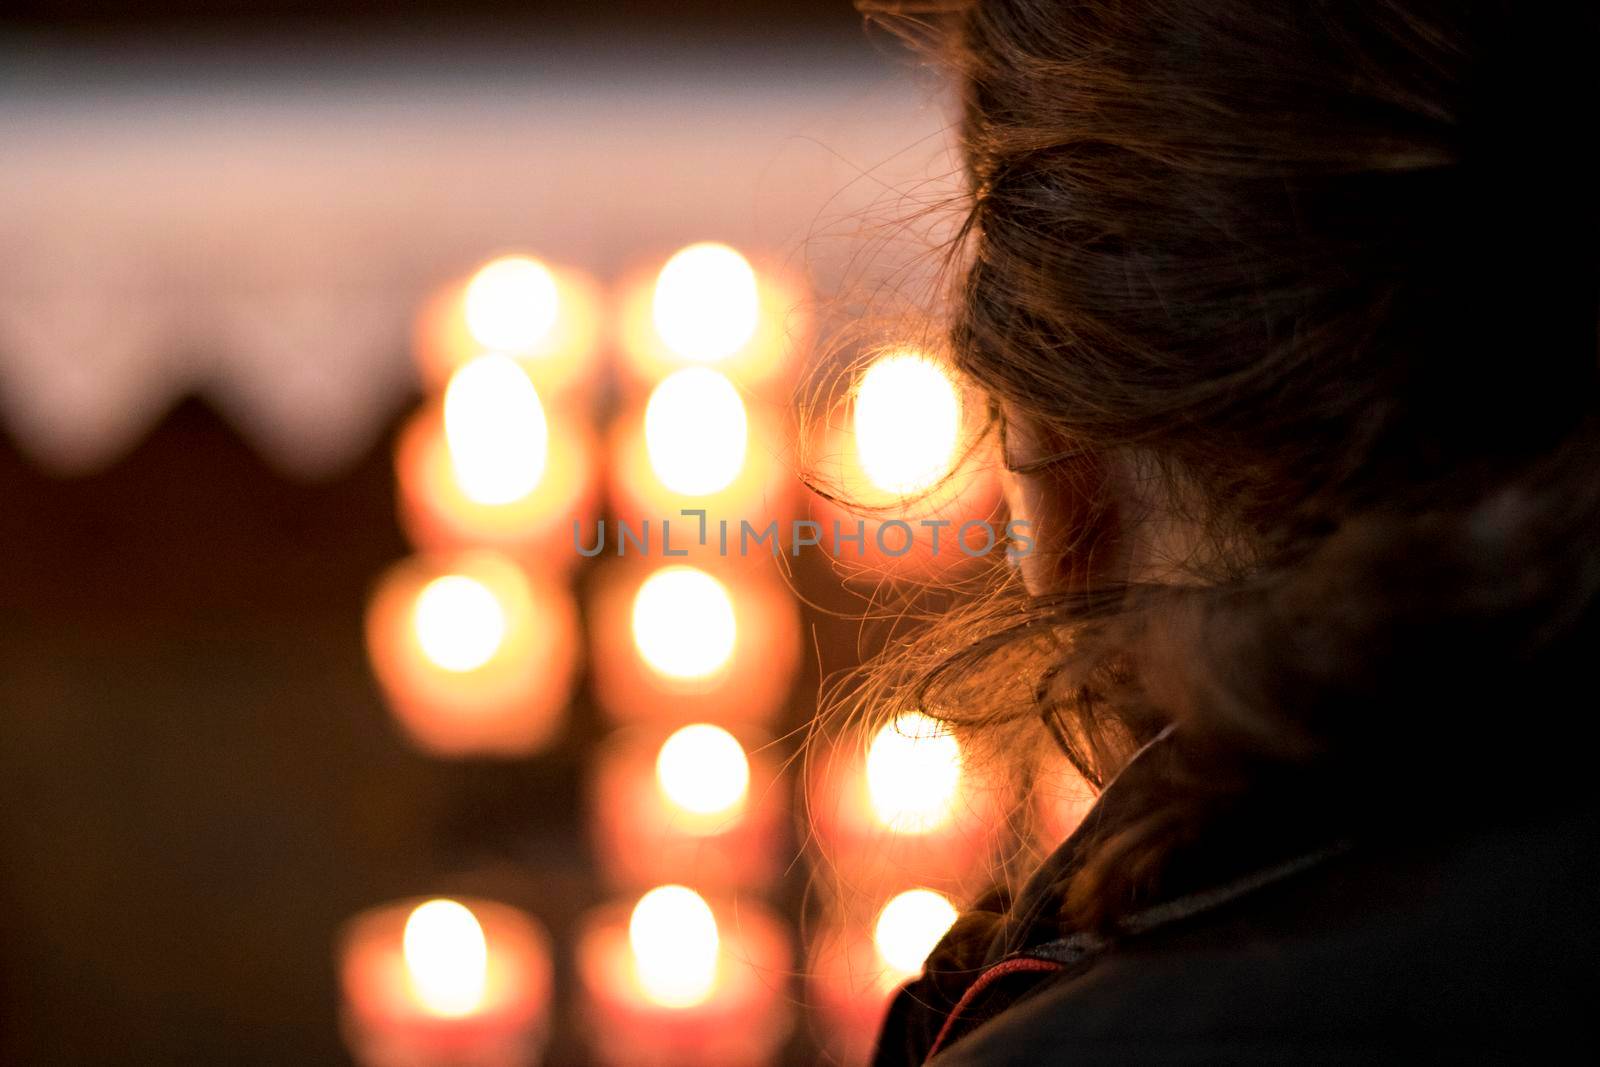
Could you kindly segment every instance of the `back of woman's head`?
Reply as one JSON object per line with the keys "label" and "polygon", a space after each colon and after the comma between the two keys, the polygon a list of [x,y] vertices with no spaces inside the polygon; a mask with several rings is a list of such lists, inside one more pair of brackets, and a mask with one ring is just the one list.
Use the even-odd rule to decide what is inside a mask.
{"label": "back of woman's head", "polygon": [[[951,344],[962,370],[1011,410],[1088,457],[1139,457],[1195,532],[1192,580],[1079,589],[1033,604],[1021,631],[1049,631],[1046,697],[1066,719],[1066,742],[1088,766],[1167,721],[1184,723],[1187,786],[1151,800],[1142,829],[1120,828],[1074,897],[1090,922],[1134,897],[1184,823],[1214,815],[1276,767],[1395,772],[1386,789],[1421,794],[1531,784],[1530,758],[1559,757],[1561,731],[1580,711],[1557,701],[1587,670],[1600,577],[1600,374],[1600,188],[1592,144],[1600,112],[1600,13],[1591,5],[1395,0],[1359,3],[977,0],[938,11],[965,99],[962,133],[972,188]],[[936,705],[944,682],[991,663],[998,641],[952,658],[923,688]]]}

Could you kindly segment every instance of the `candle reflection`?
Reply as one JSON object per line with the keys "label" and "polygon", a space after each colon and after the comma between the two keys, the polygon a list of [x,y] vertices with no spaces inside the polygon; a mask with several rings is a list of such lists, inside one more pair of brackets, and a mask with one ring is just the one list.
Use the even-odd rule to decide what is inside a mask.
{"label": "candle reflection", "polygon": [[623,370],[631,386],[648,388],[676,370],[693,365],[714,366],[742,387],[774,397],[792,365],[789,354],[804,347],[810,326],[801,287],[768,264],[758,269],[740,251],[719,242],[700,242],[678,250],[659,268],[636,272],[622,284],[620,339]]}
{"label": "candle reflection", "polygon": [[537,921],[514,908],[488,900],[436,898],[383,905],[354,917],[343,929],[338,949],[344,1035],[355,1061],[367,1067],[529,1067],[538,1061],[547,1030],[551,975],[550,945]]}
{"label": "candle reflection", "polygon": [[696,367],[676,372],[654,387],[646,406],[644,420],[646,449],[654,476],[671,492],[688,496],[703,496],[723,491],[737,478],[745,462],[748,440],[748,422],[744,402],[726,376],[710,368]]}
{"label": "candle reflection", "polygon": [[545,342],[556,323],[560,300],[556,279],[544,264],[530,257],[513,255],[500,258],[485,265],[468,282],[464,295],[464,313],[467,327],[474,340],[487,349],[506,351],[532,350]]}
{"label": "candle reflection", "polygon": [[824,864],[845,897],[881,899],[882,894],[908,884],[919,884],[956,894],[977,889],[1005,818],[1006,783],[969,773],[960,740],[942,723],[918,711],[905,711],[875,731],[866,745],[851,736],[838,739],[814,760],[807,781],[809,812]]}
{"label": "candle reflection", "polygon": [[922,971],[928,955],[956,919],[957,909],[945,895],[920,887],[896,894],[874,913],[853,914],[824,923],[813,934],[808,969],[809,1000],[817,1014],[817,1036],[833,1062],[849,1067],[868,1064],[889,1000],[899,988]]}
{"label": "candle reflection", "polygon": [[791,1003],[784,989],[792,964],[788,934],[772,915],[752,900],[708,900],[681,883],[654,887],[629,905],[603,907],[587,918],[575,952],[583,1009],[596,1061],[616,1067],[757,1067],[771,1063],[792,1021]]}
{"label": "candle reflection", "polygon": [[916,888],[900,893],[885,904],[874,923],[873,940],[880,959],[894,974],[897,982],[920,973],[929,954],[957,918],[957,908],[943,895],[927,888]]}
{"label": "candle reflection", "polygon": [[962,776],[961,746],[945,725],[920,712],[907,711],[878,730],[869,747],[866,762],[867,787],[875,816],[884,827],[902,833],[924,833],[945,825],[952,817]]}
{"label": "candle reflection", "polygon": [[630,916],[629,941],[638,980],[646,996],[659,1005],[674,1008],[687,1008],[706,1001],[716,982],[719,960],[720,939],[715,917],[703,897],[682,885],[667,885],[650,890],[639,899]]}
{"label": "candle reflection", "polygon": [[722,243],[704,242],[684,248],[671,257],[658,275],[652,299],[652,321],[663,342],[678,356],[691,362],[713,362],[727,358],[748,343],[758,327],[761,308],[756,275],[748,261],[736,250]]}
{"label": "candle reflection", "polygon": [[556,268],[527,255],[508,255],[485,264],[470,277],[441,288],[421,309],[414,330],[415,355],[426,386],[439,389],[460,367],[490,352],[514,358],[549,398],[563,394],[592,381],[600,338],[601,296],[595,283],[576,271]]}
{"label": "candle reflection", "polygon": [[679,725],[709,720],[755,725],[765,722],[782,707],[798,665],[800,633],[798,608],[788,587],[775,576],[753,568],[712,570],[680,563],[656,568],[622,563],[604,568],[595,582],[591,615],[591,646],[609,651],[593,660],[595,693],[602,706],[619,721],[654,721]]}
{"label": "candle reflection", "polygon": [[491,353],[469,360],[452,375],[442,399],[424,407],[403,431],[396,454],[400,516],[412,541],[420,547],[439,549],[491,546],[543,567],[571,566],[577,556],[570,546],[570,523],[587,519],[595,507],[597,490],[590,430],[568,410],[547,408],[522,363]]}
{"label": "candle reflection", "polygon": [[957,458],[962,426],[962,408],[959,393],[947,372],[938,363],[914,351],[899,351],[881,357],[868,366],[857,387],[853,416],[857,451],[863,473],[875,488],[889,494],[910,495],[930,489],[950,472]]}
{"label": "candle reflection", "polygon": [[466,575],[452,574],[433,579],[418,594],[412,614],[412,626],[420,649],[427,659],[444,670],[459,673],[474,671],[488,662],[501,647],[507,632],[506,611],[495,594],[482,582]]}
{"label": "candle reflection", "polygon": [[686,682],[708,679],[722,670],[733,656],[738,638],[737,620],[728,588],[713,575],[689,565],[674,565],[655,571],[641,584],[632,602],[631,631],[638,652],[651,669],[673,681]]}
{"label": "candle reflection", "polygon": [[1001,498],[988,451],[977,446],[977,427],[969,425],[957,378],[943,362],[913,347],[896,347],[869,361],[850,389],[847,420],[843,404],[814,430],[809,475],[828,490],[828,497],[813,495],[811,509],[823,528],[859,532],[859,540],[830,539],[825,542],[840,561],[858,562],[871,573],[886,567],[910,575],[952,571],[987,555],[997,541],[991,523]]}
{"label": "candle reflection", "polygon": [[743,806],[749,786],[750,774],[749,761],[742,747],[733,735],[721,727],[703,723],[686,726],[673,733],[662,746],[655,765],[656,777],[662,793],[669,802],[695,815],[726,817],[736,814]]}
{"label": "candle reflection", "polygon": [[444,756],[477,753],[510,756],[532,752],[551,740],[560,725],[578,653],[576,608],[565,588],[528,573],[496,553],[482,551],[444,556],[414,557],[394,565],[379,581],[367,610],[367,644],[374,671],[397,718],[418,745]]}
{"label": "candle reflection", "polygon": [[544,407],[531,380],[515,362],[504,356],[490,354],[469,362],[453,375],[445,392],[443,411],[444,429],[452,466],[463,493],[474,502],[486,505],[507,504],[534,491],[545,474],[549,451],[549,433]]}
{"label": "candle reflection", "polygon": [[608,882],[622,890],[674,881],[692,874],[699,890],[716,893],[769,886],[782,870],[781,840],[784,806],[777,762],[747,728],[738,736],[720,726],[699,721],[666,733],[661,727],[624,728],[597,752],[589,794],[591,834],[596,864]]}
{"label": "candle reflection", "polygon": [[408,975],[419,1002],[432,1014],[453,1018],[468,1014],[482,1005],[487,977],[487,944],[481,924],[468,908],[452,900],[434,899],[417,906],[407,919],[402,938],[403,954]]}

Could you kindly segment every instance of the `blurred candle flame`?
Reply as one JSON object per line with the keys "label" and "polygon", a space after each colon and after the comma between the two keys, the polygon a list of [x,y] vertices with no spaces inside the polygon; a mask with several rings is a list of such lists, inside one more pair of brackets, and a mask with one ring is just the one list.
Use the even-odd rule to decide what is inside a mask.
{"label": "blurred candle flame", "polygon": [[957,918],[958,911],[946,897],[930,889],[918,888],[900,893],[885,904],[878,916],[874,929],[874,943],[880,957],[886,965],[901,976],[911,976],[920,973],[929,954]]}
{"label": "blurred candle flame", "polygon": [[652,318],[655,329],[667,347],[684,360],[700,363],[720,361],[749,343],[759,323],[760,303],[757,278],[752,267],[740,253],[725,244],[705,242],[685,247],[669,259],[657,277],[652,305]]}
{"label": "blurred candle flame", "polygon": [[663,793],[677,806],[695,814],[710,815],[732,811],[741,805],[748,791],[750,772],[748,757],[737,739],[725,729],[711,724],[700,723],[682,727],[670,736],[660,750],[656,763],[657,778]]}
{"label": "blurred candle flame", "polygon": [[544,264],[527,256],[507,256],[490,262],[478,271],[467,284],[464,297],[464,311],[468,330],[475,341],[486,349],[516,352],[536,348],[555,326],[560,307],[559,291],[555,277]]}
{"label": "blurred candle flame", "polygon": [[854,427],[858,456],[865,477],[879,490],[907,496],[931,488],[949,473],[957,456],[962,417],[960,396],[948,372],[938,362],[913,351],[900,351],[883,356],[869,365],[857,386],[854,402]]}
{"label": "blurred candle flame", "polygon": [[655,571],[643,582],[635,596],[632,613],[632,630],[637,650],[648,665],[657,672],[674,679],[687,680],[708,678],[724,667],[731,658],[737,638],[737,626],[731,596],[721,581],[704,571],[685,565],[674,565]]}
{"label": "blurred candle flame", "polygon": [[651,467],[657,479],[672,492],[694,496],[708,495],[729,487],[743,468],[748,440],[748,420],[743,399],[726,376],[710,368],[696,367],[677,371],[659,383],[652,392],[645,409],[645,443]]}
{"label": "blurred candle flame", "polygon": [[447,671],[463,673],[478,669],[491,660],[505,639],[508,627],[506,611],[494,593],[484,583],[465,575],[454,574],[438,577],[430,582],[418,593],[413,610],[413,630],[422,652],[431,663]]}
{"label": "blurred candle flame", "polygon": [[715,917],[706,901],[695,891],[680,885],[659,886],[644,894],[634,907],[629,922],[629,940],[640,985],[649,999],[665,1007],[686,1008],[707,1000],[716,982],[721,941]]}
{"label": "blurred candle flame", "polygon": [[504,355],[491,354],[472,359],[453,374],[446,389],[443,408],[444,429],[452,467],[461,492],[476,503],[488,505],[506,504],[525,496],[537,487],[545,472],[549,455],[549,434],[545,410],[533,383],[517,363]]}
{"label": "blurred candle flame", "polygon": [[901,833],[925,833],[944,825],[952,816],[962,776],[962,752],[958,741],[943,724],[920,712],[908,711],[880,729],[869,746],[866,759],[867,786],[874,813],[883,826]]}
{"label": "blurred candle flame", "polygon": [[405,925],[402,946],[408,976],[419,1002],[430,1013],[446,1017],[464,1016],[478,1009],[483,1004],[487,975],[487,943],[482,927],[470,909],[457,902],[445,899],[435,899],[419,905],[411,913]]}

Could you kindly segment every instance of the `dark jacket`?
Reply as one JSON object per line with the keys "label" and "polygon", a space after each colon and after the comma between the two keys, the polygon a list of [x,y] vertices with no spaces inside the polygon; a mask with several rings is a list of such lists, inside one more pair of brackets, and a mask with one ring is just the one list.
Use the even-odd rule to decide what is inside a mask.
{"label": "dark jacket", "polygon": [[[1453,820],[1448,799],[1427,818],[1396,833],[1307,834],[1290,845],[1262,828],[1290,824],[1278,802],[1263,821],[1238,820],[1221,827],[1199,852],[1218,858],[1211,871],[1196,870],[1183,891],[1129,915],[1106,937],[1063,929],[1058,918],[1062,886],[1096,820],[1115,819],[1147,755],[1142,752],[1014,900],[998,889],[962,918],[931,955],[925,973],[893,999],[880,1039],[874,1067],[1142,1063],[1592,1059],[1597,1052],[1600,869],[1594,791],[1586,788],[1529,799],[1495,795],[1493,781],[1475,784],[1496,802]],[[1383,782],[1363,782],[1359,788],[1382,791]]]}

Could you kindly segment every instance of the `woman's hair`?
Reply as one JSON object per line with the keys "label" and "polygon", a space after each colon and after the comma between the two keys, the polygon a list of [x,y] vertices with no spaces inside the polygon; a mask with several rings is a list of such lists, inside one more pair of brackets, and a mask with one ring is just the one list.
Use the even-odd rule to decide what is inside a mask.
{"label": "woman's hair", "polygon": [[[1074,762],[1101,779],[1166,722],[1180,723],[1161,781],[1135,800],[1135,816],[1093,837],[1066,893],[1069,921],[1103,925],[1158,890],[1190,840],[1270,783],[1299,782],[1313,799],[1284,817],[1320,824],[1381,805],[1391,814],[1428,799],[1450,806],[1485,791],[1522,792],[1560,771],[1573,684],[1587,685],[1600,580],[1600,345],[1600,212],[1593,140],[1600,115],[1600,12],[1591,4],[1238,0],[975,0],[971,3],[866,5],[869,13],[936,39],[965,96],[960,132],[971,185],[948,335],[956,364],[975,384],[1055,438],[1083,449],[1083,492],[1096,492],[1095,463],[1136,465],[1198,538],[1185,582],[1093,584],[1044,599],[972,608],[890,665],[934,713],[977,723],[1055,716]],[[1122,515],[1119,537],[1140,537],[1134,518]]]}

